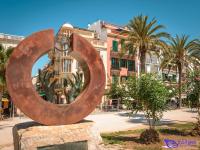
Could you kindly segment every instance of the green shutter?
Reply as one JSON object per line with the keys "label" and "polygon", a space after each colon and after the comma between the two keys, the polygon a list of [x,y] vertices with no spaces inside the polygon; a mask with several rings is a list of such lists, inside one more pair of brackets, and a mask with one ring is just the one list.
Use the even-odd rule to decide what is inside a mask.
{"label": "green shutter", "polygon": [[117,53],[118,49],[118,41],[113,40],[112,47],[113,47],[113,51],[116,51]]}
{"label": "green shutter", "polygon": [[128,71],[135,71],[135,61],[129,60],[128,61]]}
{"label": "green shutter", "polygon": [[176,75],[173,75],[172,78],[172,82],[176,82]]}

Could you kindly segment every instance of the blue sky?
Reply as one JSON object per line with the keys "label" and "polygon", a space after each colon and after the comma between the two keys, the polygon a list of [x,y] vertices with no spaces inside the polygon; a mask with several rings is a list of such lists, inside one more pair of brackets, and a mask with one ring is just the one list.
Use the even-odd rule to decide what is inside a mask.
{"label": "blue sky", "polygon": [[[68,22],[75,26],[83,27],[86,28],[88,24],[100,19],[116,24],[122,25],[126,25],[130,19],[137,15],[142,14],[147,15],[151,18],[156,17],[160,24],[166,25],[166,31],[170,33],[173,36],[177,34],[186,34],[193,38],[200,37],[200,0],[98,0],[100,1],[94,0],[0,0],[1,11],[0,16],[1,20],[0,25],[0,32],[4,33],[22,35],[27,36],[34,32],[45,29],[52,28],[57,32],[60,27],[63,23]],[[46,61],[47,63],[47,57],[44,57],[34,66],[33,70],[33,74],[37,73],[37,68],[43,66]]]}

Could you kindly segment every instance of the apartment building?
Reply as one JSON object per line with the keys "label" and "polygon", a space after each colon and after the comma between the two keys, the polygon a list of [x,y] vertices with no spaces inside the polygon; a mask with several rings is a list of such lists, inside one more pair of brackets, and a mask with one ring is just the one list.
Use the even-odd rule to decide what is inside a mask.
{"label": "apartment building", "polygon": [[[83,73],[79,65],[78,61],[77,61],[72,57],[69,55],[68,54],[68,47],[67,38],[73,33],[79,34],[81,36],[88,40],[95,48],[100,55],[102,59],[105,68],[105,72],[107,72],[107,47],[107,43],[103,41],[99,40],[96,33],[90,30],[76,27],[74,27],[70,24],[68,23],[66,23],[62,25],[57,34],[56,37],[57,44],[55,46],[58,48],[55,48],[55,53],[54,55],[55,59],[54,70],[56,71],[57,77],[58,77],[60,81],[58,82],[62,83],[64,78],[72,76],[72,73],[79,72],[83,77]],[[51,57],[51,54],[48,55]],[[61,51],[57,50],[60,49]]]}
{"label": "apartment building", "polygon": [[[121,34],[124,32],[122,31],[127,31],[126,27],[116,25],[103,21],[99,20],[95,22],[88,26],[88,29],[93,31],[97,33],[100,40],[105,41],[107,44],[107,75],[109,83],[116,82],[114,81],[121,82],[127,78],[128,76],[135,75],[139,72],[139,63],[137,55],[131,55],[131,52],[127,50],[127,51],[122,57],[120,54],[122,45],[124,40],[126,40],[127,36],[126,34]],[[148,73],[156,73],[160,74],[165,82],[167,83],[171,82],[175,84],[178,80],[176,68],[172,68],[169,72],[169,69],[165,69],[161,70],[159,69],[160,61],[157,55],[152,50],[151,55],[146,53],[146,60],[145,62],[146,66],[146,70],[144,70]]]}
{"label": "apartment building", "polygon": [[107,44],[107,71],[108,85],[109,87],[111,83],[116,82],[122,82],[128,78],[126,77],[136,74],[137,70],[136,67],[136,63],[135,59],[136,59],[135,55],[132,55],[130,51],[128,51],[123,55],[121,55],[123,45],[127,36],[126,34],[122,34],[122,31],[126,31],[125,27],[120,26],[105,22],[106,21],[102,21],[98,20],[100,21],[95,22],[88,26],[88,29],[93,31],[97,33],[99,39],[106,42]]}

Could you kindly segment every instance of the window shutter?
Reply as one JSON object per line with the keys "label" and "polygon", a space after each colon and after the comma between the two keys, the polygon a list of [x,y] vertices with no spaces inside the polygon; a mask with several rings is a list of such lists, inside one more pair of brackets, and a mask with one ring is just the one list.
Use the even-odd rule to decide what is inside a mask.
{"label": "window shutter", "polygon": [[118,41],[113,40],[113,44],[112,42],[113,46],[113,51],[116,51],[117,53],[118,49]]}

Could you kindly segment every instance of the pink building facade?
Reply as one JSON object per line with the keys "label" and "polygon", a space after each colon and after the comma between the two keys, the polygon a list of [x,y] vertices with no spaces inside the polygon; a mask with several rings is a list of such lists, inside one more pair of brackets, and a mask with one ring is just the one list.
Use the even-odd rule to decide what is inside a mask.
{"label": "pink building facade", "polygon": [[136,66],[135,55],[131,54],[129,50],[126,50],[126,54],[122,55],[122,47],[127,37],[127,35],[126,34],[122,34],[122,31],[127,30],[123,27],[122,27],[101,21],[98,21],[88,26],[89,29],[94,31],[97,32],[98,36],[99,39],[105,41],[107,44],[107,78],[108,88],[112,83],[116,82],[120,83],[127,79],[128,76],[131,76],[136,75],[137,69],[136,71]]}

